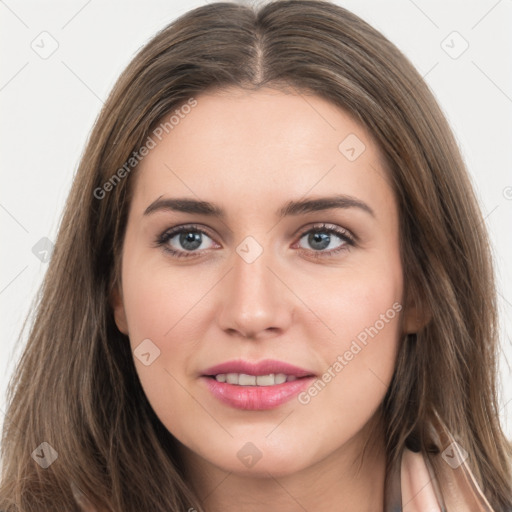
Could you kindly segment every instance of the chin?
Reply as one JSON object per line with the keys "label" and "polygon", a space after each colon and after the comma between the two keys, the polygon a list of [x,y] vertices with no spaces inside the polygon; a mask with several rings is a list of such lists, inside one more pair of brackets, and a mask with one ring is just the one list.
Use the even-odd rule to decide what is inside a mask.
{"label": "chin", "polygon": [[[322,457],[318,456],[322,451],[312,443],[305,439],[294,442],[281,438],[272,443],[265,436],[267,432],[259,437],[254,435],[249,437],[231,439],[221,447],[217,453],[211,453],[211,445],[203,456],[208,462],[225,471],[245,476],[267,478],[269,474],[275,477],[282,477],[296,473],[318,462]],[[306,452],[305,448],[309,448]]]}

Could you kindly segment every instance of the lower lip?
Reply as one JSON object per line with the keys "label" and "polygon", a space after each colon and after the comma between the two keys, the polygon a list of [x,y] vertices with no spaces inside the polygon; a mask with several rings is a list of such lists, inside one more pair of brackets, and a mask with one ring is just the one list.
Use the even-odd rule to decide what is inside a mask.
{"label": "lower lip", "polygon": [[298,379],[294,381],[284,383],[271,386],[242,386],[219,382],[214,379],[209,377],[202,377],[211,393],[218,399],[229,406],[239,409],[246,410],[266,410],[276,408],[288,401],[305,389],[316,379],[312,376]]}

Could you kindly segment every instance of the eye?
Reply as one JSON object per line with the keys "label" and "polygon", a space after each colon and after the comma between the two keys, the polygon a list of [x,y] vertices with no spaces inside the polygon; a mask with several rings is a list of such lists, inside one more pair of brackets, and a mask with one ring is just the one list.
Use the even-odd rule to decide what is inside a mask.
{"label": "eye", "polygon": [[[348,230],[333,225],[323,224],[318,226],[315,226],[302,234],[299,243],[304,240],[312,249],[306,248],[307,252],[312,252],[314,257],[323,257],[332,255],[344,250],[348,250],[349,247],[355,245],[355,241]],[[305,247],[299,247],[301,250]]]}
{"label": "eye", "polygon": [[[214,242],[205,230],[195,225],[187,225],[169,229],[160,234],[156,240],[156,246],[161,247],[168,253],[177,258],[186,257],[193,257],[205,250],[221,246]],[[307,252],[314,257],[327,257],[345,250],[355,245],[355,240],[348,230],[332,225],[322,224],[313,227],[301,234],[299,241],[299,249]],[[300,243],[304,240],[311,248],[304,248]]]}
{"label": "eye", "polygon": [[206,232],[206,231],[194,225],[182,226],[168,230],[159,235],[156,241],[156,245],[161,247],[167,252],[176,257],[187,257],[194,256],[196,252],[212,248],[211,244],[206,241],[214,242]]}

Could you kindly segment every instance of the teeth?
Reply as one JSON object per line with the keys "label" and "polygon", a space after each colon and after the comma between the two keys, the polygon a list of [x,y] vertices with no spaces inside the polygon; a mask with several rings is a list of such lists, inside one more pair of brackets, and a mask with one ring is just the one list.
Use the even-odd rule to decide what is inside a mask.
{"label": "teeth", "polygon": [[233,373],[228,373],[226,376],[226,382],[230,384],[238,384],[239,378],[239,374]]}
{"label": "teeth", "polygon": [[256,385],[256,376],[249,375],[245,374],[240,374],[238,378],[238,385],[245,386],[250,385],[252,386]]}
{"label": "teeth", "polygon": [[270,386],[275,384],[275,378],[274,374],[270,374],[268,375],[257,376],[256,379],[256,384],[259,386]]}
{"label": "teeth", "polygon": [[297,377],[291,375],[289,376],[282,373],[257,376],[245,374],[231,373],[226,374],[219,374],[214,377],[218,382],[244,386],[270,386],[284,383],[285,382],[291,382],[297,380]]}
{"label": "teeth", "polygon": [[287,376],[284,374],[280,373],[275,375],[275,384],[279,384],[283,383],[287,380]]}

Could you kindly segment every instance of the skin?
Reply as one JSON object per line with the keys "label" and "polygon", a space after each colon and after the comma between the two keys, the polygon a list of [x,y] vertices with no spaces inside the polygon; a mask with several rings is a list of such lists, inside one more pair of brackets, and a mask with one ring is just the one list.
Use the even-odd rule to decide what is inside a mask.
{"label": "skin", "polygon": [[[208,511],[261,510],[310,510],[369,511],[382,511],[385,473],[382,428],[378,411],[392,377],[399,340],[407,332],[418,330],[416,311],[405,305],[306,405],[295,398],[270,411],[242,411],[223,404],[212,395],[199,377],[207,367],[232,359],[279,359],[321,375],[349,349],[354,339],[402,299],[404,286],[399,246],[398,209],[379,150],[369,133],[346,112],[317,96],[263,89],[254,92],[232,89],[198,95],[196,107],[146,155],[138,168],[122,255],[122,285],[112,299],[117,327],[129,337],[132,350],[148,338],[161,352],[148,367],[134,356],[135,366],[148,399],[165,427],[179,440],[187,475]],[[329,196],[343,193],[367,204],[375,215],[355,207],[324,210],[279,218],[275,212],[291,200]],[[175,258],[154,242],[167,229],[192,223],[206,230],[201,246],[187,258]],[[212,202],[226,210],[225,219],[199,214],[160,210],[144,216],[145,209],[160,197],[184,197]],[[352,247],[333,234],[328,247],[319,249],[304,235],[321,222],[347,230],[358,240]],[[361,155],[352,162],[337,147],[351,133],[366,145]],[[235,250],[248,235],[254,238],[264,252],[250,264]],[[236,454],[250,441],[262,455],[253,467],[246,467]],[[188,253],[176,235],[166,246]],[[342,245],[345,249],[336,254],[321,255]],[[371,445],[362,458],[363,448],[368,441]]]}

